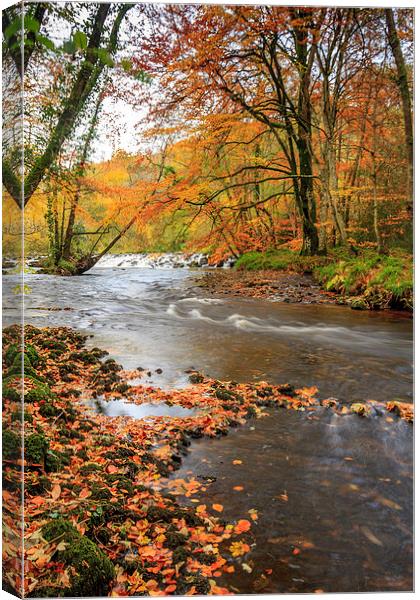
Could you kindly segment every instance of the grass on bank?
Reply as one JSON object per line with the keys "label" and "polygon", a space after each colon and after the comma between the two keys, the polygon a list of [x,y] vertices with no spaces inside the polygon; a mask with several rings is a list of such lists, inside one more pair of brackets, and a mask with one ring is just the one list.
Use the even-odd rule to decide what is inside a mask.
{"label": "grass on bank", "polygon": [[312,273],[326,291],[332,291],[351,298],[350,303],[353,308],[401,308],[411,310],[413,306],[413,256],[398,250],[392,251],[388,255],[380,254],[372,250],[363,250],[356,256],[352,255],[342,248],[337,248],[327,256],[312,257],[302,256],[288,249],[284,249],[262,253],[258,252],[250,252],[240,257],[236,264],[236,269],[243,270],[277,270],[301,273]]}

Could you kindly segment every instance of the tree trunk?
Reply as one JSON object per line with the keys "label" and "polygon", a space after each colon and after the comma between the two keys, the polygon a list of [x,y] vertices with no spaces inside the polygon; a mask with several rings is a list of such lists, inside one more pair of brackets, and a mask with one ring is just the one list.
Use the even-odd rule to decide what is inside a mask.
{"label": "tree trunk", "polygon": [[74,227],[77,208],[79,203],[82,183],[80,178],[85,169],[85,166],[98,118],[99,111],[102,100],[101,92],[98,97],[90,126],[87,133],[78,167],[80,171],[75,193],[72,199],[68,221],[66,231],[64,238],[62,254],[64,259],[69,260],[71,255],[71,245],[74,234]]}
{"label": "tree trunk", "polygon": [[[310,87],[311,69],[314,53],[312,55],[312,59],[308,61],[308,52],[307,43],[309,31],[309,26],[294,26],[296,42],[295,46],[297,58],[299,65],[299,91],[297,111],[298,118],[297,137],[297,146],[299,158],[299,164],[298,203],[301,211],[303,239],[301,254],[306,255],[316,255],[319,251],[319,241],[317,229],[315,225],[316,219],[316,205],[314,195],[312,155],[312,135]],[[295,11],[297,18],[305,18],[299,9]]]}
{"label": "tree trunk", "polygon": [[387,27],[388,40],[393,54],[397,69],[398,77],[398,85],[402,101],[404,118],[405,138],[407,166],[407,208],[411,213],[413,209],[413,131],[412,114],[411,99],[408,79],[407,68],[402,51],[400,42],[396,28],[394,16],[392,8],[387,8],[385,12]]}

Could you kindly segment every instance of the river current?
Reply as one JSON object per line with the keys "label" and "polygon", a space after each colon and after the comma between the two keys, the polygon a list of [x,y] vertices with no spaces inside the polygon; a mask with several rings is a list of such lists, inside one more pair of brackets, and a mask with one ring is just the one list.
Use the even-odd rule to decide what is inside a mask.
{"label": "river current", "polygon": [[[267,417],[252,421],[220,440],[202,440],[195,442],[176,477],[200,476],[214,480],[200,502],[225,504],[224,516],[229,519],[246,518],[248,509],[257,509],[259,516],[254,535],[255,546],[247,560],[248,569],[243,571],[239,559],[236,571],[224,582],[240,593],[277,592],[410,590],[412,586],[412,427],[404,422],[389,423],[384,419],[340,418],[324,410],[308,414],[270,410]],[[243,381],[258,380],[302,386],[318,386],[321,398],[333,396],[344,402],[367,399],[412,401],[412,322],[404,316],[380,313],[356,312],[341,306],[291,305],[264,300],[210,297],[196,285],[197,270],[99,267],[75,279],[31,273],[25,276],[26,291],[25,302],[26,322],[39,326],[68,325],[93,336],[88,344],[104,348],[126,368],[141,367],[151,371],[147,381],[161,387],[185,386],[188,382],[186,371],[192,367],[218,379]],[[3,280],[4,290],[3,326],[19,320],[13,301],[18,276],[6,275]],[[238,484],[245,488],[242,493],[231,492]],[[243,461],[239,469],[231,462],[236,459]]]}

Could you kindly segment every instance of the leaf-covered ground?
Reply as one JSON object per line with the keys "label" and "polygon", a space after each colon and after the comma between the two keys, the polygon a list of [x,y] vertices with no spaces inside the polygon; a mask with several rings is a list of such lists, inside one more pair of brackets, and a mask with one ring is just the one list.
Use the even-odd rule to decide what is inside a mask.
{"label": "leaf-covered ground", "polygon": [[[192,477],[187,480],[169,477],[179,465],[191,439],[207,436],[213,437],[227,434],[230,427],[242,424],[247,418],[263,416],[267,405],[303,411],[316,410],[321,405],[342,415],[356,413],[364,417],[380,415],[392,420],[390,412],[412,422],[412,405],[399,403],[362,403],[341,406],[335,399],[317,400],[315,388],[293,389],[290,385],[272,386],[265,382],[246,384],[215,381],[195,372],[190,375],[191,387],[181,390],[164,391],[142,385],[129,385],[131,380],[141,377],[141,371],[126,372],[112,359],[104,359],[106,351],[85,348],[85,337],[67,328],[25,329],[25,354],[20,353],[20,329],[14,325],[4,331],[3,360],[4,367],[3,392],[3,481],[4,533],[3,556],[6,587],[10,592],[24,590],[26,597],[91,596],[228,594],[228,590],[217,584],[224,573],[246,568],[247,555],[252,551],[252,529],[258,525],[258,513],[251,508],[234,523],[223,521],[223,504],[197,504],[192,508],[181,507],[177,502],[178,495],[192,496],[209,484]],[[189,417],[156,417],[137,419],[99,415],[87,403],[94,398],[105,400],[122,398],[131,403],[163,403],[196,409]],[[24,581],[21,580],[19,519],[22,465],[24,469],[24,505],[25,523],[24,546]],[[24,453],[22,458],[22,419],[20,399],[22,357],[24,361]],[[269,564],[263,576],[271,576]]]}

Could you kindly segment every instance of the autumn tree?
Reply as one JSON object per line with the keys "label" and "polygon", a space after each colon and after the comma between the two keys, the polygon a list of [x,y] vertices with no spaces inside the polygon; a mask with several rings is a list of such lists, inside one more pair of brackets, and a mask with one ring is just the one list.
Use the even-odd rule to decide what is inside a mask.
{"label": "autumn tree", "polygon": [[156,72],[162,73],[162,84],[168,92],[166,96],[166,108],[184,105],[188,115],[213,112],[216,105],[225,112],[241,112],[243,117],[260,122],[273,136],[277,145],[277,159],[267,169],[259,168],[265,180],[281,182],[286,181],[293,192],[302,225],[303,238],[302,253],[317,254],[319,246],[316,224],[316,205],[313,180],[311,82],[319,24],[317,14],[311,9],[269,7],[214,7],[208,6],[188,7],[168,6],[154,14],[168,33],[169,45],[163,49],[163,39],[155,37],[147,42],[147,52],[153,51]]}
{"label": "autumn tree", "polygon": [[[40,77],[48,77],[41,64],[46,54],[65,58],[64,67],[66,72],[62,79],[62,95],[60,105],[52,108],[55,117],[50,129],[45,132],[45,137],[36,154],[30,149],[23,148],[24,163],[24,173],[20,175],[20,165],[11,159],[15,150],[9,146],[3,147],[3,184],[19,206],[23,207],[29,201],[58,155],[64,143],[73,132],[78,119],[104,70],[112,63],[112,56],[117,48],[119,32],[126,13],[134,6],[130,4],[92,4],[86,7],[88,17],[84,20],[76,7],[67,6],[64,13],[55,14],[55,6],[48,3],[26,3],[24,7],[23,28],[21,28],[22,17],[18,9],[6,9],[3,14],[3,34],[6,56],[29,85]],[[56,18],[63,18],[74,26],[80,22],[80,28],[74,29],[72,37],[60,49],[54,45],[48,25],[43,26],[46,21],[57,25]],[[25,101],[23,118],[24,123],[28,117]],[[23,65],[20,60],[19,49],[23,45]]]}

